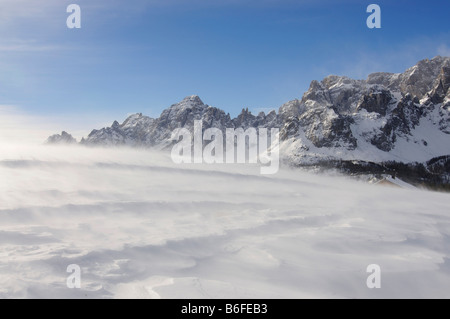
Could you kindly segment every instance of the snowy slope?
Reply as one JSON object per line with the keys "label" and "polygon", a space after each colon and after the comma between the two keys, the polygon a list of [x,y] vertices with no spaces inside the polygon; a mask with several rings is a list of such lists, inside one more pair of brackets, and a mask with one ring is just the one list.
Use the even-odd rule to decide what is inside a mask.
{"label": "snowy slope", "polygon": [[[57,146],[32,147],[15,145],[3,145],[0,160],[0,176],[9,182],[0,184],[0,212],[2,221],[0,231],[0,298],[38,298],[265,298],[340,297],[355,298],[450,297],[449,247],[450,229],[450,207],[449,194],[392,188],[365,184],[341,178],[311,175],[298,171],[282,170],[274,176],[261,176],[257,166],[174,165],[166,154],[134,149],[104,149]],[[366,266],[376,263],[382,268],[382,289],[371,290],[366,287]],[[81,266],[81,289],[68,289],[66,268],[70,263]]]}
{"label": "snowy slope", "polygon": [[448,97],[450,80],[450,58],[437,57],[431,60],[424,60],[401,74],[378,73],[369,75],[368,80],[353,80],[346,77],[330,76],[320,82],[314,81],[299,103],[292,103],[289,110],[283,106],[283,110],[291,115],[285,122],[281,132],[283,141],[281,149],[290,162],[297,164],[307,164],[323,160],[357,160],[377,162],[392,161],[405,162],[423,162],[435,157],[450,154],[450,106]]}

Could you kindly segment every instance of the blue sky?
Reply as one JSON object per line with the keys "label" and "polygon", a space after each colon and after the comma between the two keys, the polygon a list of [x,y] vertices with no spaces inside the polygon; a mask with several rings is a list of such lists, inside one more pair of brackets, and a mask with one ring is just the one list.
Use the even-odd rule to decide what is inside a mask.
{"label": "blue sky", "polygon": [[[235,117],[244,106],[254,111],[273,109],[290,100],[301,97],[312,79],[319,80],[330,74],[345,75],[356,78],[366,78],[369,73],[380,71],[401,72],[421,59],[450,54],[450,2],[439,0],[420,1],[306,0],[138,0],[123,1],[113,0],[0,0],[0,105],[14,106],[29,114],[62,119],[61,130],[66,125],[79,129],[83,126],[109,124],[115,119],[123,121],[128,114],[138,112],[157,117],[163,109],[189,95],[198,94],[205,103],[224,109]],[[80,4],[82,12],[82,28],[77,30],[66,28],[66,7],[72,3]],[[382,29],[368,29],[366,8],[371,2],[381,6]]]}

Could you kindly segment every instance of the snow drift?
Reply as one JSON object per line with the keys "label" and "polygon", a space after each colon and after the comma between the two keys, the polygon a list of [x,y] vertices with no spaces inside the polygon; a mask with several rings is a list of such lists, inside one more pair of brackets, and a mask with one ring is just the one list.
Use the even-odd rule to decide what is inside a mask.
{"label": "snow drift", "polygon": [[[284,169],[271,176],[261,176],[256,165],[175,165],[166,154],[146,150],[126,149],[97,149],[78,146],[21,146],[4,144],[0,156],[0,217],[0,297],[9,298],[297,298],[321,297],[344,298],[450,297],[450,248],[450,196],[446,194],[370,185],[341,178],[312,175],[304,172]],[[366,266],[378,263],[382,271],[382,289],[368,289],[366,285]],[[81,289],[66,288],[67,268],[71,263],[81,266]]]}

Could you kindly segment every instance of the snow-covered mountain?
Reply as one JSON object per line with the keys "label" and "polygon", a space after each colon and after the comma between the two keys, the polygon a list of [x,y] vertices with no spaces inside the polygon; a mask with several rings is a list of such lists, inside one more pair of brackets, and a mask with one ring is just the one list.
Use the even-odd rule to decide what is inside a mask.
{"label": "snow-covered mountain", "polygon": [[[423,60],[401,74],[385,73],[371,73],[366,80],[356,80],[343,76],[330,75],[319,82],[314,80],[301,100],[296,99],[281,106],[278,112],[273,111],[266,115],[263,111],[256,116],[244,108],[237,118],[232,118],[222,110],[205,104],[198,96],[190,96],[164,110],[158,118],[154,119],[138,113],[130,116],[121,124],[115,121],[112,126],[93,131],[79,142],[84,145],[124,145],[168,149],[174,144],[171,138],[172,131],[177,128],[186,128],[192,131],[194,120],[202,120],[203,128],[217,127],[225,132],[225,128],[275,127],[280,129],[280,154],[283,159],[294,165],[306,165],[334,161],[361,161],[377,163],[393,162],[406,163],[418,162],[423,163],[432,159],[450,154],[450,58],[438,56],[430,60]],[[51,142],[65,139],[54,136],[47,141]]]}
{"label": "snow-covered mountain", "polygon": [[249,127],[279,127],[278,117],[275,110],[267,115],[262,112],[256,116],[252,115],[248,109],[243,109],[241,114],[232,120],[229,114],[226,114],[223,110],[204,104],[199,96],[193,95],[185,98],[180,102],[173,105],[163,111],[159,118],[155,119],[145,116],[140,113],[129,116],[121,125],[116,121],[109,127],[98,130],[93,130],[86,139],[84,137],[80,143],[86,145],[125,145],[153,147],[159,149],[166,149],[172,145],[171,136],[174,129],[181,128],[186,128],[193,132],[194,120],[201,120],[204,129],[215,127],[225,131],[226,128],[235,128],[242,127],[245,129]]}
{"label": "snow-covered mountain", "polygon": [[64,131],[60,134],[56,134],[49,137],[48,138],[46,142],[46,143],[51,144],[76,144],[77,142],[75,138],[70,134]]}
{"label": "snow-covered mountain", "polygon": [[280,108],[280,113],[289,114],[283,118],[281,130],[282,151],[291,161],[298,164],[326,159],[359,160],[378,162],[388,161],[409,162],[422,162],[437,156],[450,154],[450,58],[436,57],[431,60],[424,60],[401,74],[377,73],[369,75],[367,80],[354,80],[346,77],[328,76],[320,82],[313,81],[301,100],[291,101]]}

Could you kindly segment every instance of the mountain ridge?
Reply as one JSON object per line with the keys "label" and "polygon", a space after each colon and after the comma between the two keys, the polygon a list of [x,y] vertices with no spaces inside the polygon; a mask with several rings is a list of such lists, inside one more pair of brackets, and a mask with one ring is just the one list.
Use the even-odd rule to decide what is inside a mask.
{"label": "mountain ridge", "polygon": [[[177,128],[186,128],[192,132],[194,120],[202,120],[203,130],[215,126],[223,131],[227,128],[280,128],[280,154],[283,160],[295,166],[309,165],[326,161],[366,161],[381,163],[388,161],[404,163],[420,162],[424,163],[434,158],[450,154],[450,57],[437,56],[432,59],[422,60],[402,73],[379,72],[370,74],[365,80],[357,80],[344,76],[330,75],[319,81],[313,80],[301,99],[294,99],[284,104],[276,111],[254,115],[247,109],[243,109],[239,115],[233,118],[223,110],[207,105],[196,95],[189,96],[165,109],[158,118],[151,118],[140,113],[132,114],[121,124],[116,121],[109,127],[93,131],[79,143],[89,146],[118,146],[123,145],[154,148],[162,150],[170,148],[175,143],[171,139],[172,131]],[[66,140],[55,135],[46,142],[62,141]]]}

